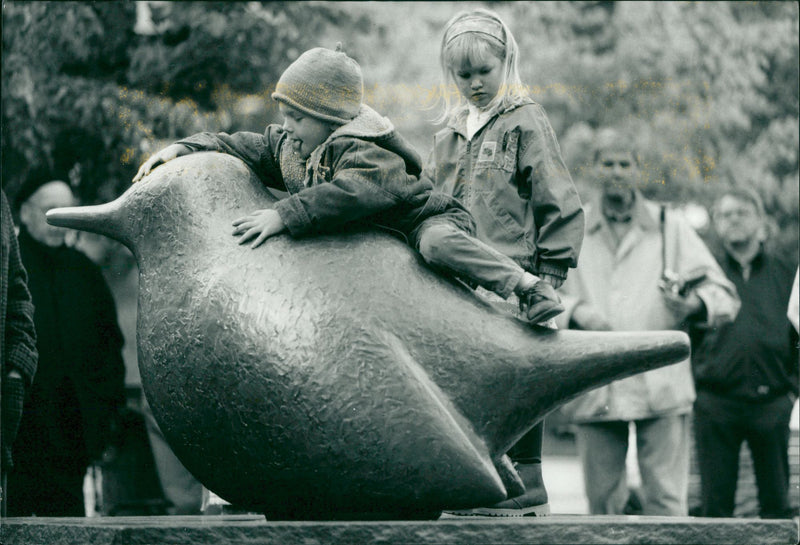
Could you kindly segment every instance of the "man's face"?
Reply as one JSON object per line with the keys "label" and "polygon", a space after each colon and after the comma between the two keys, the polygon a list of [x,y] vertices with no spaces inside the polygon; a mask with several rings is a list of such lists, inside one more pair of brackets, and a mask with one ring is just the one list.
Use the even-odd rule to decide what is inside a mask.
{"label": "man's face", "polygon": [[714,226],[724,244],[735,246],[749,244],[763,239],[764,230],[764,224],[756,206],[750,201],[730,195],[721,197],[713,214]]}
{"label": "man's face", "polygon": [[53,208],[73,206],[74,202],[73,194],[66,182],[54,181],[46,184],[39,188],[20,208],[20,219],[33,239],[49,247],[57,247],[64,244],[66,236],[69,230],[48,224],[44,213]]}
{"label": "man's face", "polygon": [[316,119],[302,111],[280,102],[278,106],[280,112],[284,119],[283,128],[288,134],[295,151],[304,159],[308,158],[314,150],[328,138],[336,128],[334,124]]}
{"label": "man's face", "polygon": [[598,181],[602,184],[602,189],[606,194],[620,192],[629,193],[631,189],[634,189],[639,178],[639,173],[637,165],[632,152],[614,151],[601,151],[598,157],[595,166]]}

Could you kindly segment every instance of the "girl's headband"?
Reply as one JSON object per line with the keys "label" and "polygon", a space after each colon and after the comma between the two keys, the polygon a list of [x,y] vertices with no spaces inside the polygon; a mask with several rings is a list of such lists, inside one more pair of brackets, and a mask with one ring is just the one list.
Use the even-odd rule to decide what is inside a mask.
{"label": "girl's headband", "polygon": [[500,22],[482,15],[467,15],[453,23],[447,31],[445,37],[445,45],[448,45],[452,40],[461,35],[468,33],[478,33],[489,37],[497,41],[503,46],[505,46],[505,35],[503,26]]}

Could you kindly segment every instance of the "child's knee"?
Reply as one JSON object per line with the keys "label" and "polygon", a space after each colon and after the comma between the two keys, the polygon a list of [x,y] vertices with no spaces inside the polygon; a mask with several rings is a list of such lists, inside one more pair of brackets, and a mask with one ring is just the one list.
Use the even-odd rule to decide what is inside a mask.
{"label": "child's knee", "polygon": [[420,236],[419,243],[419,252],[428,264],[434,264],[441,263],[443,256],[447,255],[449,246],[451,247],[453,237],[458,236],[458,229],[446,223],[434,223],[424,228]]}

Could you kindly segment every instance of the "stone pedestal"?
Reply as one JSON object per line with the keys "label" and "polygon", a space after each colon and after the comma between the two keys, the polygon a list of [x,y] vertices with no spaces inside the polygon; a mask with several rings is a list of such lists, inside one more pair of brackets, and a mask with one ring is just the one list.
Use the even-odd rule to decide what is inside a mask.
{"label": "stone pedestal", "polygon": [[1,521],[0,541],[5,545],[266,545],[321,544],[423,544],[474,545],[480,543],[505,544],[667,544],[692,545],[711,544],[783,545],[798,543],[798,520],[715,519],[664,517],[604,516],[554,516],[536,519],[444,518],[436,521],[338,522],[270,522],[257,515],[166,517],[42,518],[8,518]]}

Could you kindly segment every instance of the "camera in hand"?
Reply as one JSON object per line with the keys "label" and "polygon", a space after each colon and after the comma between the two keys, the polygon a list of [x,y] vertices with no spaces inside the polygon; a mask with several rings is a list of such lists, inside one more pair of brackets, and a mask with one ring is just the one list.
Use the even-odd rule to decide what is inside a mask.
{"label": "camera in hand", "polygon": [[663,290],[682,297],[687,295],[691,290],[705,280],[707,276],[705,272],[700,270],[694,271],[682,276],[667,270],[663,274],[658,286]]}

